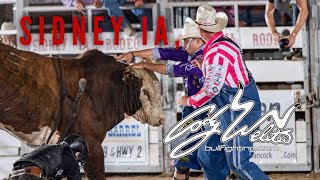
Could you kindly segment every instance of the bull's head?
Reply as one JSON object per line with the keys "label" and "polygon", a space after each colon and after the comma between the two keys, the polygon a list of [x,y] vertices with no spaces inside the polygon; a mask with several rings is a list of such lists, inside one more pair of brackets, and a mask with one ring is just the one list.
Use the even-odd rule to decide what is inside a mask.
{"label": "bull's head", "polygon": [[126,80],[131,77],[134,76],[142,80],[142,86],[140,90],[140,96],[139,98],[142,105],[142,107],[132,115],[133,117],[142,123],[148,123],[149,125],[156,126],[162,125],[165,117],[164,114],[161,101],[160,84],[158,78],[156,77],[154,73],[148,70],[132,69],[127,69],[123,74],[123,80]]}

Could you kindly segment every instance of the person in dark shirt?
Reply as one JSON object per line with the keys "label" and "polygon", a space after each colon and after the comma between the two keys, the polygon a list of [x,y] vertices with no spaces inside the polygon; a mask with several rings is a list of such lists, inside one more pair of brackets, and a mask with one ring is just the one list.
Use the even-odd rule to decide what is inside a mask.
{"label": "person in dark shirt", "polygon": [[68,135],[61,144],[57,145],[44,145],[29,153],[24,155],[18,160],[14,164],[13,172],[10,175],[9,180],[31,180],[54,179],[60,179],[67,176],[67,180],[81,180],[81,175],[80,170],[79,163],[84,164],[87,158],[88,154],[88,150],[87,145],[84,139],[77,135]]}

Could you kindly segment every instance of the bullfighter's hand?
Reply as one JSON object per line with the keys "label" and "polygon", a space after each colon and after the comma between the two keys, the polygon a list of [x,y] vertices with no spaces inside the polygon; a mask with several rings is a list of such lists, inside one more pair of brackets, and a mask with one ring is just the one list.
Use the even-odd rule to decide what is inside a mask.
{"label": "bullfighter's hand", "polygon": [[85,12],[85,7],[83,3],[79,0],[75,0],[74,2],[74,6],[78,12],[79,12],[83,14],[85,14],[84,10]]}
{"label": "bullfighter's hand", "polygon": [[145,62],[138,62],[140,63],[136,63],[130,66],[130,68],[137,69],[144,69],[147,65],[147,63]]}
{"label": "bullfighter's hand", "polygon": [[201,69],[202,65],[202,60],[196,59],[191,61],[192,65]]}
{"label": "bullfighter's hand", "polygon": [[103,6],[103,2],[100,0],[95,0],[93,4],[96,8],[101,8]]}
{"label": "bullfighter's hand", "polygon": [[133,56],[130,52],[128,53],[124,53],[118,56],[113,57],[117,60],[115,61],[120,61],[124,60],[128,63],[127,64],[131,62],[133,57]]}
{"label": "bullfighter's hand", "polygon": [[187,95],[180,97],[178,100],[178,104],[182,106],[190,106],[187,101],[189,97],[190,96],[185,96]]}
{"label": "bullfighter's hand", "polygon": [[295,40],[296,36],[291,34],[292,35],[290,35],[286,37],[289,41],[288,45],[285,47],[287,48],[291,47],[291,45],[292,47],[295,42]]}

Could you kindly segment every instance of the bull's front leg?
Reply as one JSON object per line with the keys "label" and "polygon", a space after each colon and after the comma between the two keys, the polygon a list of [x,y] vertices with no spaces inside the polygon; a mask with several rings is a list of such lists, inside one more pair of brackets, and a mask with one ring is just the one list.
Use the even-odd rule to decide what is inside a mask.
{"label": "bull's front leg", "polygon": [[99,142],[93,138],[89,138],[87,142],[89,146],[89,154],[88,159],[84,167],[85,173],[87,177],[91,180],[105,180],[105,175],[104,170],[105,172],[104,165],[104,155],[103,150],[101,144],[101,142]]}

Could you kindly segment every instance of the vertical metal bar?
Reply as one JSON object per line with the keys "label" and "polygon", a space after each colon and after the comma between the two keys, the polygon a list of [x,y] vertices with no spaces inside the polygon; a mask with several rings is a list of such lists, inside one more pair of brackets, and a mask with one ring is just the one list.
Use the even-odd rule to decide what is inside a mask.
{"label": "vertical metal bar", "polygon": [[[161,75],[161,79],[162,95],[165,97],[174,98],[174,97],[171,90],[174,85],[172,82],[174,80],[165,75]],[[162,142],[163,152],[163,162],[164,174],[169,175],[173,174],[172,173],[172,168],[170,164],[170,160],[169,155],[170,146],[167,144],[163,144]],[[171,103],[169,98],[169,101],[167,98],[170,108],[166,109],[165,110],[165,114],[166,120],[164,121],[163,130],[164,134],[168,131],[171,126],[171,123],[174,117],[173,118],[173,113],[171,109],[172,105],[172,101]],[[173,8],[171,7],[167,7],[168,1],[169,0],[156,0],[160,7],[160,15],[166,17],[166,23],[167,23],[171,21],[167,19],[172,17],[169,15],[170,9],[168,12],[168,8]]]}
{"label": "vertical metal bar", "polygon": [[238,28],[239,28],[239,4],[235,3],[234,6],[234,13],[235,27]]}
{"label": "vertical metal bar", "polygon": [[[159,7],[157,3],[153,5],[152,8],[152,19],[153,23],[152,21],[153,25],[153,31],[155,31],[157,26],[157,19],[159,15]],[[148,23],[150,23],[149,21]]]}
{"label": "vertical metal bar", "polygon": [[[15,14],[16,20],[16,24],[21,24],[19,23],[21,19],[24,15],[29,15],[27,14],[29,13],[24,11],[24,7],[30,6],[29,5],[29,0],[25,0],[21,1],[16,1],[16,16]],[[21,26],[16,26],[17,32],[16,38],[17,40],[17,48],[19,49],[26,50],[26,47],[21,44],[19,39],[20,39],[19,37],[23,36],[23,33],[21,29]]]}
{"label": "vertical metal bar", "polygon": [[16,16],[16,5],[14,2],[13,6],[12,11],[13,9],[13,23],[16,24],[18,23]]}
{"label": "vertical metal bar", "polygon": [[92,9],[90,8],[89,7],[87,11],[88,15],[88,33],[91,34],[92,34]]}
{"label": "vertical metal bar", "polygon": [[[319,78],[320,68],[319,64],[320,62],[319,55],[317,47],[317,39],[318,39],[315,26],[315,21],[320,18],[315,15],[319,12],[311,11],[312,7],[316,5],[316,0],[309,1],[309,10],[310,16],[309,21],[306,22],[306,31],[303,31],[306,38],[303,39],[303,54],[307,57],[305,61],[304,60],[305,81],[304,80],[305,93],[315,92],[317,97],[319,98]],[[305,114],[307,129],[307,160],[311,162],[313,167],[313,172],[320,172],[319,167],[319,146],[320,142],[319,133],[320,124],[318,121],[318,117],[320,117],[320,107],[315,107],[311,109],[307,109]],[[310,161],[313,160],[313,162]]]}
{"label": "vertical metal bar", "polygon": [[[314,74],[312,81],[313,80],[312,84],[314,85],[313,89],[314,93],[315,91],[319,99],[320,91],[320,66],[319,41],[320,37],[319,18],[320,10],[319,5],[316,0],[314,0],[311,5],[310,3],[309,6],[309,12],[311,12],[310,20],[309,24],[310,28],[310,42],[312,42],[311,46],[309,47],[311,51],[311,53],[310,60],[312,64],[311,65],[316,68]],[[320,150],[320,123],[318,119],[320,116],[320,107],[316,107],[315,109],[314,107],[314,115],[312,120],[312,124],[313,140],[313,156],[314,162],[313,171],[319,173],[320,171],[320,156],[319,158]]]}

